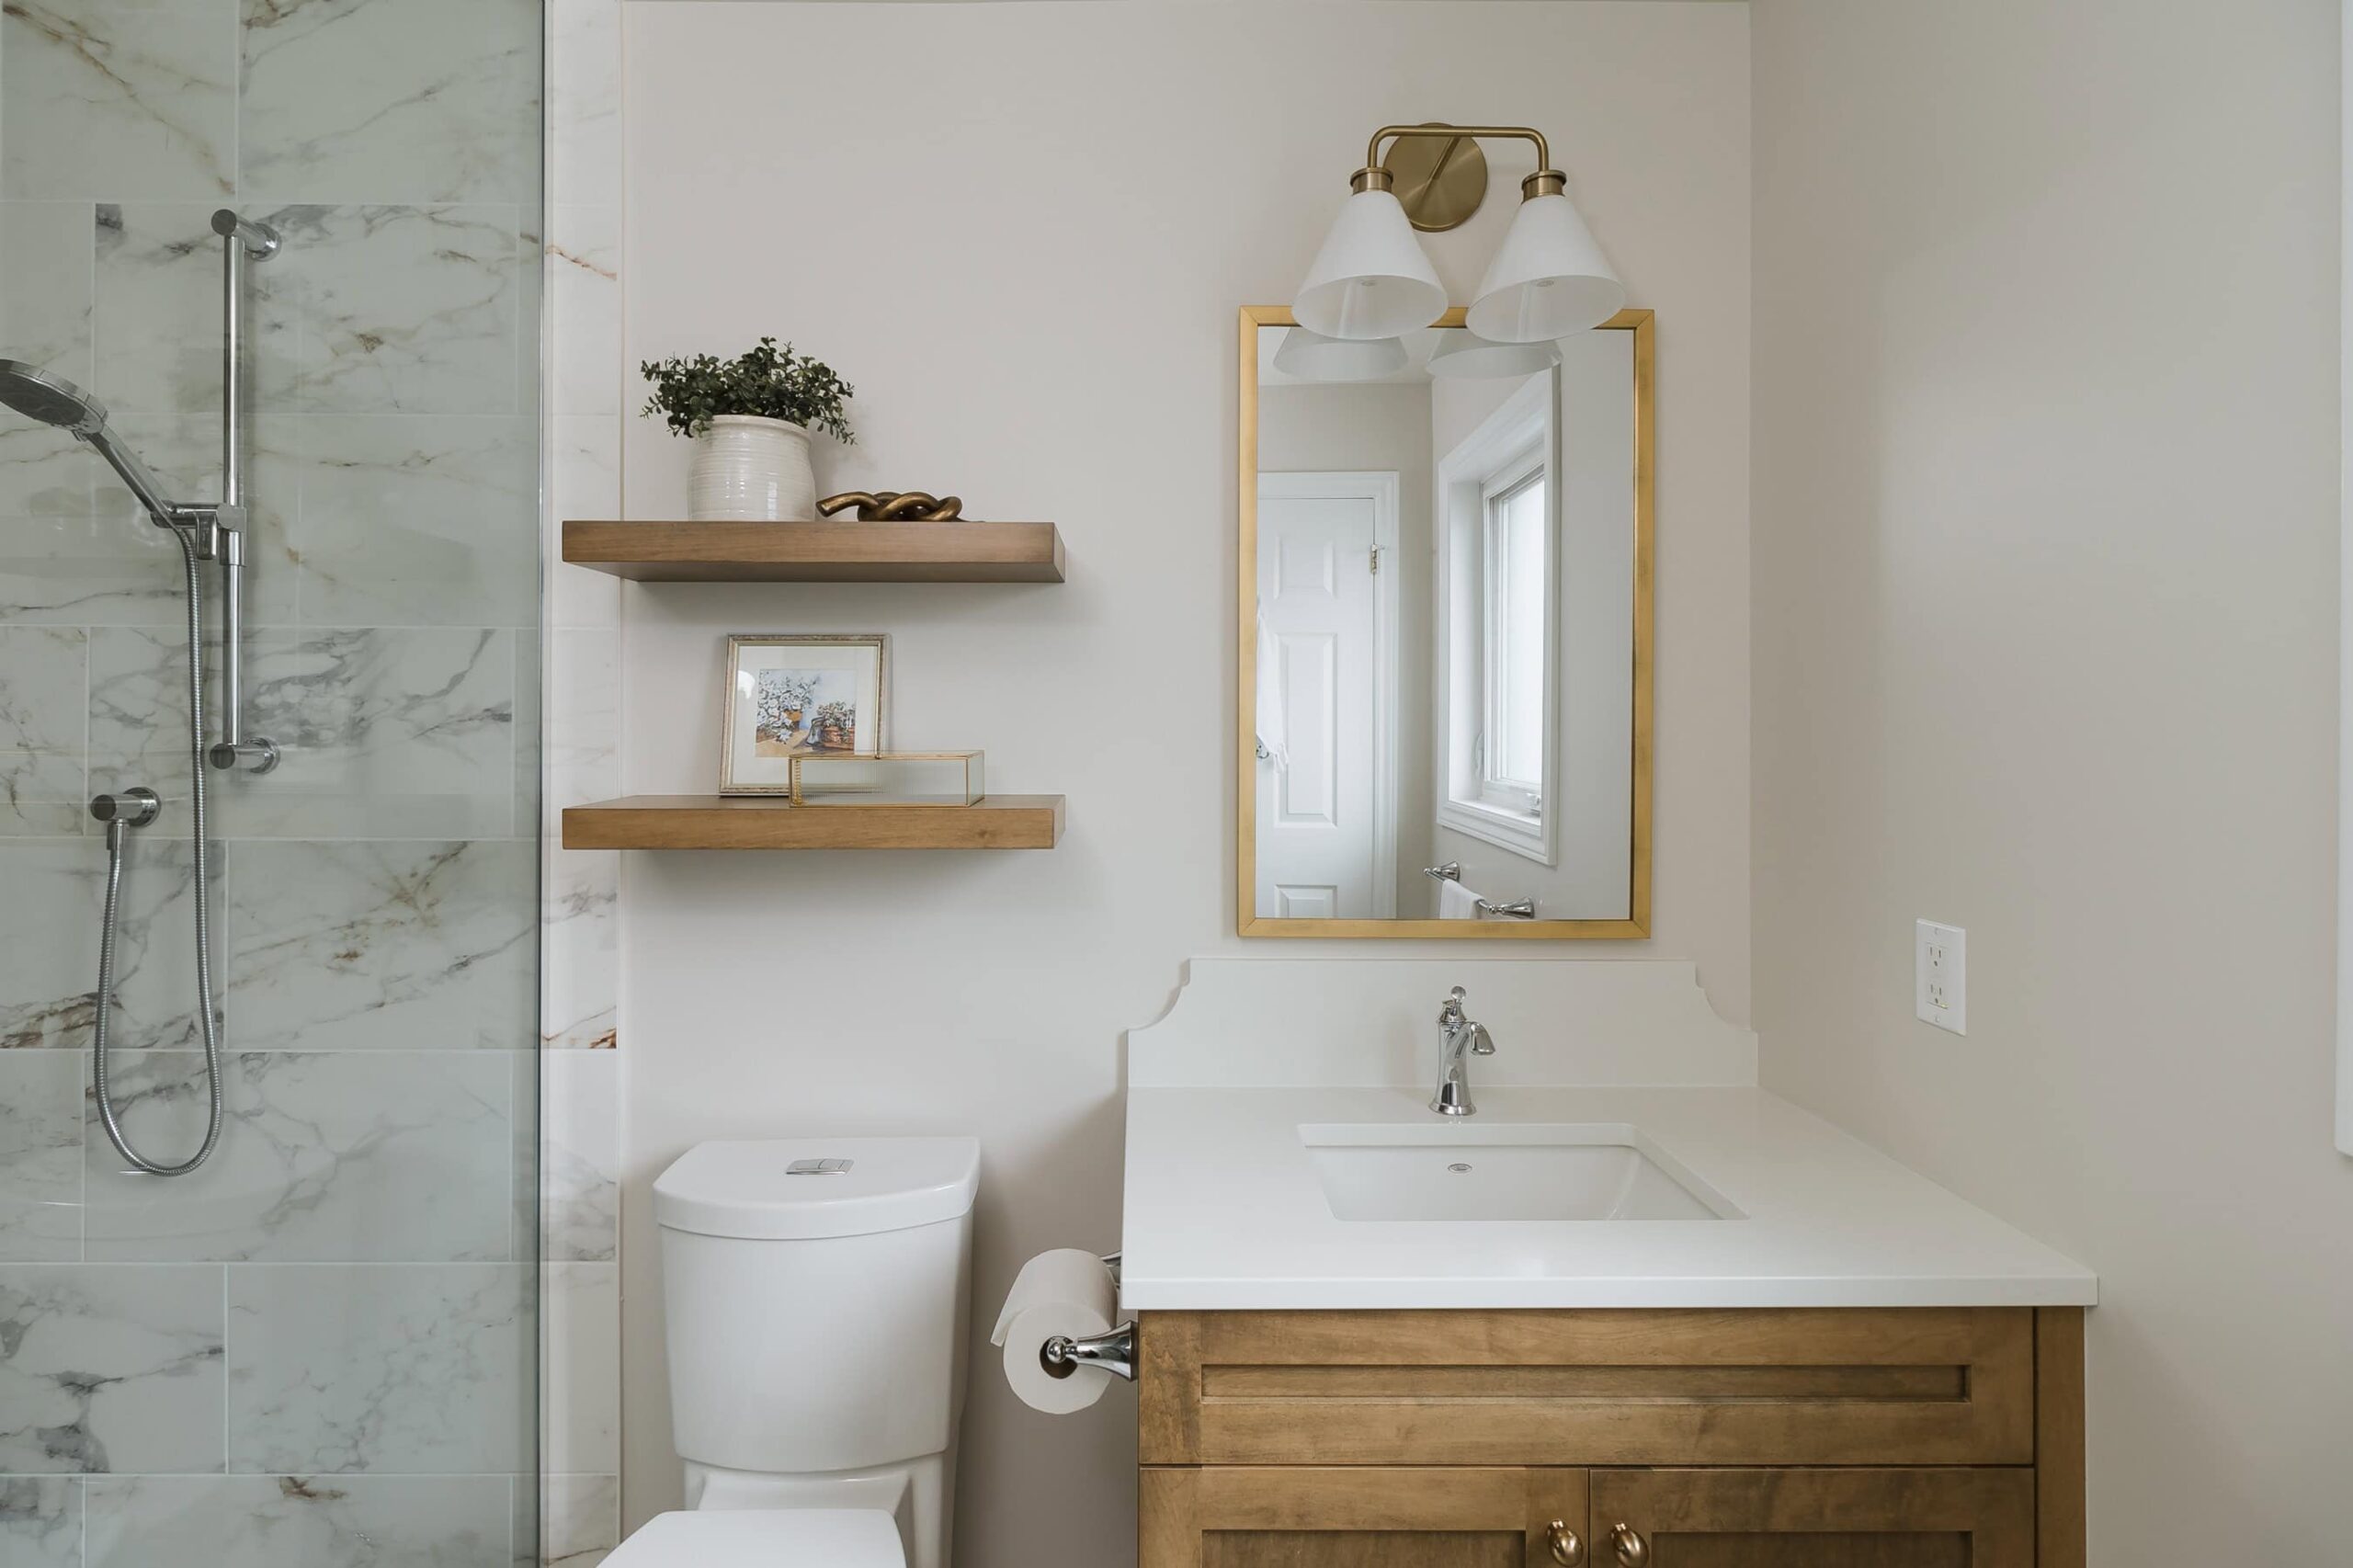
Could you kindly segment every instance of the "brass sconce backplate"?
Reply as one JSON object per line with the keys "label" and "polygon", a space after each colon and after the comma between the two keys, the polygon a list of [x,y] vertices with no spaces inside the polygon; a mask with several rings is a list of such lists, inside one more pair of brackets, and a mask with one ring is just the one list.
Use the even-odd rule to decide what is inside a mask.
{"label": "brass sconce backplate", "polygon": [[1415,230],[1443,233],[1461,225],[1477,210],[1484,198],[1488,183],[1487,162],[1475,139],[1466,136],[1404,136],[1389,147],[1381,165],[1393,176],[1393,190]]}

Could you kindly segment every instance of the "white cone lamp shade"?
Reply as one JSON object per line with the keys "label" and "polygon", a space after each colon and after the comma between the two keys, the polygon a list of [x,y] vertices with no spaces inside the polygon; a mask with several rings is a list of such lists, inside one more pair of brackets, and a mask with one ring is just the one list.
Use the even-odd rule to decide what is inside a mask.
{"label": "white cone lamp shade", "polygon": [[1468,331],[1448,331],[1427,364],[1430,376],[1440,379],[1480,379],[1524,376],[1548,369],[1561,363],[1561,353],[1553,343],[1493,343]]}
{"label": "white cone lamp shade", "polygon": [[1294,300],[1293,315],[1300,325],[1328,338],[1356,341],[1392,338],[1428,325],[1447,309],[1447,295],[1395,195],[1385,189],[1366,189],[1349,196]]}
{"label": "white cone lamp shade", "polygon": [[1377,380],[1404,369],[1409,356],[1404,343],[1398,338],[1356,341],[1327,337],[1295,325],[1286,331],[1273,358],[1274,368],[1282,374],[1311,381],[1327,382]]}
{"label": "white cone lamp shade", "polygon": [[1622,309],[1626,292],[1577,210],[1563,194],[1546,194],[1525,199],[1466,316],[1469,327],[1493,342],[1524,344],[1560,338],[1600,324]]}

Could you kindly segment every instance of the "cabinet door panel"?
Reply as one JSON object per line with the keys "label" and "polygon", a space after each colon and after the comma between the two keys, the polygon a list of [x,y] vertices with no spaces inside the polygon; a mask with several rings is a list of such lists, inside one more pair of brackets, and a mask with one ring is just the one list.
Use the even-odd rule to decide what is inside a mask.
{"label": "cabinet door panel", "polygon": [[2021,1465],[2035,1462],[2035,1331],[2031,1310],[1988,1308],[1332,1312],[1147,1313],[1140,1333],[1140,1453],[1146,1463],[1411,1465],[1441,1454],[1456,1463],[1496,1465]]}
{"label": "cabinet door panel", "polygon": [[[1972,1568],[1972,1545],[1967,1534],[1937,1532],[1887,1533],[1849,1534],[1799,1533],[1787,1535],[1724,1534],[1674,1535],[1663,1538],[1652,1560],[1657,1568]],[[1602,1563],[1616,1561],[1606,1547]]]}
{"label": "cabinet door panel", "polygon": [[1202,1568],[1523,1568],[1526,1561],[1524,1538],[1518,1532],[1328,1532],[1317,1533],[1243,1531],[1205,1534],[1201,1543]]}
{"label": "cabinet door panel", "polygon": [[1579,1471],[1506,1468],[1145,1468],[1139,1471],[1139,1560],[1141,1568],[1529,1568],[1552,1562],[1549,1537],[1554,1520],[1581,1532],[1588,1511],[1585,1473]]}
{"label": "cabinet door panel", "polygon": [[[2033,1568],[2034,1483],[2030,1470],[1604,1470],[1591,1472],[1591,1553],[1597,1565],[1640,1560],[1650,1568]],[[1620,1551],[1620,1529],[1639,1538],[1641,1551]]]}

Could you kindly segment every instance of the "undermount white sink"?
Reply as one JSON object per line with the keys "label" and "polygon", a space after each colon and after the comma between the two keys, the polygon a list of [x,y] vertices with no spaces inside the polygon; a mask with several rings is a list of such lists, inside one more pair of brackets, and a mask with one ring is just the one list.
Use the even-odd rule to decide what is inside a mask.
{"label": "undermount white sink", "polygon": [[1743,1218],[1738,1210],[1630,1124],[1430,1124],[1429,1125],[1302,1125],[1300,1130],[1336,1220],[1350,1221],[1692,1221]]}

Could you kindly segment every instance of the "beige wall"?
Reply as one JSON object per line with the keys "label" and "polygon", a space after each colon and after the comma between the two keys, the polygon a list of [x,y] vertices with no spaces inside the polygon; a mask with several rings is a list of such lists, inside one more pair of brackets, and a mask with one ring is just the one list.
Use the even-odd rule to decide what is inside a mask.
{"label": "beige wall", "polygon": [[[1756,0],[1755,1001],[1767,1082],[2097,1267],[2104,1297],[2090,1327],[2094,1563],[2345,1562],[2353,1529],[2353,1167],[2330,1143],[2336,612],[2337,25],[2335,0],[2152,6],[2118,0]],[[1969,929],[1971,1034],[1956,1040],[1910,1017],[1912,921],[1925,915]]]}
{"label": "beige wall", "polygon": [[[904,743],[985,745],[997,788],[1068,791],[1070,832],[1053,853],[996,856],[636,856],[624,866],[626,1427],[629,1520],[675,1500],[648,1184],[696,1139],[789,1129],[973,1131],[983,1140],[975,1341],[1023,1256],[1044,1246],[1119,1242],[1121,1029],[1158,1015],[1192,953],[1272,949],[1232,937],[1234,310],[1289,298],[1377,124],[1442,117],[1541,125],[1638,303],[1659,310],[1658,938],[1631,950],[1691,958],[1726,1016],[1747,1015],[1747,16],[1739,6],[1407,4],[1328,7],[1173,3],[1118,6],[633,5],[627,15],[627,358],[735,348],[765,330],[827,358],[857,386],[860,446],[820,460],[820,485],[954,489],[978,517],[1056,518],[1068,537],[1071,580],[1060,588],[632,586],[626,600],[626,785],[643,791],[710,788],[722,638],[731,631],[887,631],[894,638],[894,733]],[[983,1370],[972,1381],[959,1568],[1099,1568],[1132,1551],[1132,1397],[1122,1388],[1078,1418],[1036,1416]],[[1473,226],[1430,241],[1440,272],[1464,300],[1510,216],[1520,156],[1500,148],[1497,191]],[[631,516],[679,512],[687,452],[642,421],[624,452]]]}

